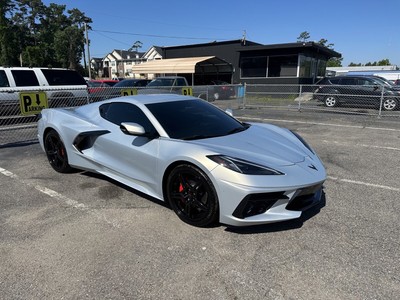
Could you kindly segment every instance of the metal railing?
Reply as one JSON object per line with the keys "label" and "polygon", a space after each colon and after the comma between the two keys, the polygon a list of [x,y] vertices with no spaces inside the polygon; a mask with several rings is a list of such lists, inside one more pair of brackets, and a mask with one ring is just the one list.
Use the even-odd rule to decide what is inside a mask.
{"label": "metal railing", "polygon": [[109,87],[80,89],[74,90],[68,89],[46,90],[26,89],[0,90],[0,147],[10,146],[20,143],[37,142],[37,130],[36,126],[40,109],[45,106],[52,107],[71,107],[127,95],[145,94],[172,93],[191,95],[224,107],[229,99],[229,107],[245,109],[258,108],[280,109],[300,111],[305,110],[318,112],[322,111],[327,112],[345,114],[356,114],[368,116],[385,117],[391,117],[400,121],[399,103],[400,99],[400,91],[383,87],[369,86],[328,86],[306,85],[286,85],[249,84],[241,85],[179,87],[139,88],[113,88]]}
{"label": "metal railing", "polygon": [[351,114],[357,114],[369,116],[400,118],[400,88],[379,86],[347,86],[331,85],[327,86],[307,85],[251,85],[249,84],[245,86],[245,95],[242,105],[244,108],[257,107],[282,108],[299,110],[322,111],[321,110],[334,113]]}

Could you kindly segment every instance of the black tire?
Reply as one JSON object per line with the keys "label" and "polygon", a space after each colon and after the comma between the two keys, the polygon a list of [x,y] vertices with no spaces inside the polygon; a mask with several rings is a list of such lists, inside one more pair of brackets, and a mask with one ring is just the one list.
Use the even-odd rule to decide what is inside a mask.
{"label": "black tire", "polygon": [[73,169],[68,162],[68,158],[65,146],[57,132],[54,130],[50,130],[46,135],[44,139],[44,146],[47,157],[50,164],[54,170],[60,173],[68,173],[73,171]]}
{"label": "black tire", "polygon": [[384,110],[389,111],[393,111],[398,109],[399,105],[399,101],[393,98],[385,98],[382,104],[383,111]]}
{"label": "black tire", "polygon": [[171,207],[182,221],[191,225],[199,227],[204,227],[212,225],[217,222],[219,215],[218,197],[214,187],[210,179],[198,168],[192,165],[187,164],[183,164],[174,168],[167,178],[166,191],[167,198]]}
{"label": "black tire", "polygon": [[337,97],[332,95],[329,95],[324,98],[324,105],[327,107],[334,107],[338,106],[338,102]]}

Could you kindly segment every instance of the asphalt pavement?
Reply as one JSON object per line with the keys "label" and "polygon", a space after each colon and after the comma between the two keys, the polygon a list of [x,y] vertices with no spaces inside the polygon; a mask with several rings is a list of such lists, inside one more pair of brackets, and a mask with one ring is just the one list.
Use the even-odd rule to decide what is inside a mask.
{"label": "asphalt pavement", "polygon": [[400,122],[396,120],[312,112],[297,112],[267,109],[235,109],[234,114],[246,121],[270,122],[297,131],[313,146],[326,166],[328,177],[324,187],[324,203],[298,220],[254,227],[232,228],[222,224],[211,228],[196,228],[183,223],[168,207],[155,200],[99,175],[86,172],[59,175],[49,165],[44,154],[37,143],[6,147],[0,150],[0,299],[274,299],[398,299],[400,292],[400,182]]}

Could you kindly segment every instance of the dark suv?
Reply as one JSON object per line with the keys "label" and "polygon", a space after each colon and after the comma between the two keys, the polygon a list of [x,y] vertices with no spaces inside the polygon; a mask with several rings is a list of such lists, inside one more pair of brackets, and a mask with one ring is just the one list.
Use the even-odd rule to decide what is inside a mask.
{"label": "dark suv", "polygon": [[400,88],[393,85],[378,76],[352,76],[347,76],[327,77],[322,79],[317,83],[318,87],[314,93],[314,98],[324,102],[325,106],[330,107],[334,107],[344,103],[356,106],[373,106],[379,108],[382,100],[382,109],[390,111],[396,110],[399,108],[400,100]]}

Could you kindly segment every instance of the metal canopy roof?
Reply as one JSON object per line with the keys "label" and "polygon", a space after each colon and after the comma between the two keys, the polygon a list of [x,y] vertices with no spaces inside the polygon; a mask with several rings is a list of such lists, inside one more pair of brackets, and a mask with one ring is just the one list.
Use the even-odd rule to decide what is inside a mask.
{"label": "metal canopy roof", "polygon": [[205,74],[214,73],[233,73],[233,65],[225,61],[214,56],[203,56],[201,57],[194,57],[178,58],[155,60],[150,61],[140,64],[132,66],[132,72],[137,73],[150,74],[188,74],[201,73]]}

